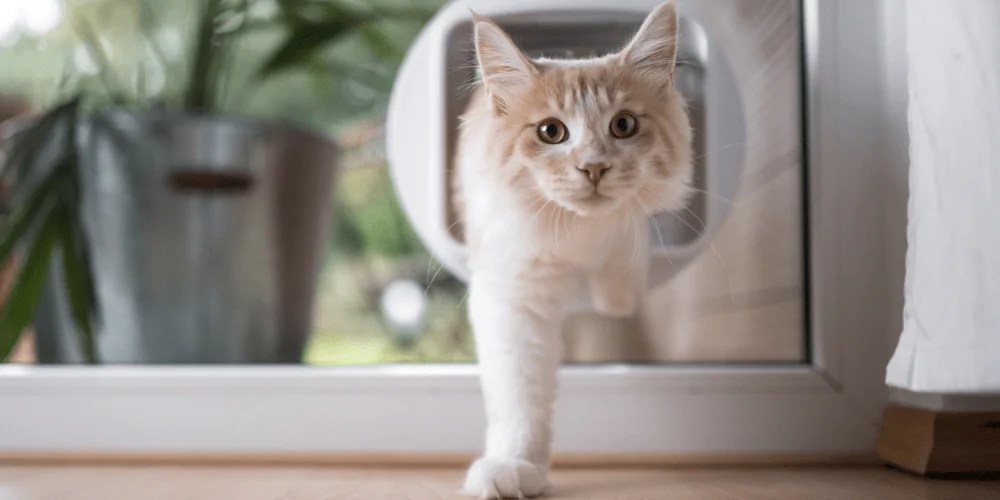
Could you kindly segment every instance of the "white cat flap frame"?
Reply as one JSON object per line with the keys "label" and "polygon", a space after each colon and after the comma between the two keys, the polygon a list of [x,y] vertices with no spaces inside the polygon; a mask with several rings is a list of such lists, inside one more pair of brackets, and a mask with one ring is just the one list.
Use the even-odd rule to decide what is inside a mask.
{"label": "white cat flap frame", "polygon": [[[410,50],[394,85],[387,121],[387,151],[398,196],[411,224],[435,257],[451,272],[464,280],[468,277],[460,226],[452,212],[446,172],[450,171],[459,122],[474,75],[475,60],[472,42],[472,9],[500,23],[529,56],[600,55],[618,50],[629,40],[650,10],[659,4],[660,0],[554,0],[543,2],[511,0],[501,2],[455,1],[442,8]],[[710,43],[695,19],[681,6],[676,84],[689,104],[689,112],[694,130],[695,193],[686,210],[678,214],[661,213],[650,219],[652,258],[648,283],[653,287],[665,282],[706,247],[710,236],[725,218],[738,188],[743,165],[745,139],[743,110],[737,85],[724,53]]]}

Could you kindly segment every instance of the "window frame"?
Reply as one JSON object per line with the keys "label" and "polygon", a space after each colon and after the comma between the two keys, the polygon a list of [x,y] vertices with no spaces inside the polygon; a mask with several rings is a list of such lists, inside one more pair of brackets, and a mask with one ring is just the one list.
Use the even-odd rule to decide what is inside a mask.
{"label": "window frame", "polygon": [[[883,263],[889,258],[903,258],[887,246],[885,224],[904,222],[883,220],[880,194],[886,183],[879,158],[880,80],[879,24],[883,20],[881,2],[803,0],[807,157],[810,365],[659,366],[609,365],[564,367],[560,373],[561,392],[556,409],[554,450],[558,460],[691,461],[722,460],[726,457],[823,457],[865,455],[872,450],[888,392],[882,380],[891,349],[887,331],[893,285]],[[55,367],[0,365],[0,458],[78,456],[239,456],[298,457],[304,460],[347,460],[378,456],[409,463],[439,457],[471,457],[482,448],[485,422],[475,365],[398,365],[363,367],[123,367]]]}

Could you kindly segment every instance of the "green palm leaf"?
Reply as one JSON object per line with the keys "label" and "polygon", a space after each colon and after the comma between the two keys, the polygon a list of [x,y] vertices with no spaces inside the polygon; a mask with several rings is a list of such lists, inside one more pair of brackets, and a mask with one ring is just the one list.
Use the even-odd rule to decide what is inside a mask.
{"label": "green palm leaf", "polygon": [[69,302],[70,310],[80,334],[81,349],[86,360],[91,363],[97,363],[98,359],[92,327],[92,312],[95,307],[95,300],[89,259],[79,231],[79,224],[75,215],[68,207],[62,205],[56,229],[62,258],[64,284]]}
{"label": "green palm leaf", "polygon": [[59,222],[60,212],[51,207],[45,220],[41,226],[15,283],[0,313],[0,360],[6,360],[17,343],[23,330],[30,324],[46,283],[51,255],[57,236],[53,228]]}

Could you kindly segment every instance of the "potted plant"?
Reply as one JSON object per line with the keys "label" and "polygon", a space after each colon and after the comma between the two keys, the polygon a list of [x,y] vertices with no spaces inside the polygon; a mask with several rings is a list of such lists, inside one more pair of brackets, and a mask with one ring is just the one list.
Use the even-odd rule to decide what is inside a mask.
{"label": "potted plant", "polygon": [[[0,239],[0,261],[7,262],[16,251],[22,253],[20,271],[0,312],[0,359],[6,358],[26,326],[35,320],[39,356],[43,361],[184,362],[298,362],[309,329],[314,290],[330,217],[330,202],[337,148],[325,135],[277,121],[240,117],[221,112],[234,79],[235,60],[248,55],[236,49],[247,34],[277,27],[284,34],[274,49],[259,57],[250,86],[290,69],[312,68],[319,79],[330,75],[331,66],[318,59],[323,47],[352,36],[388,62],[396,61],[403,53],[379,23],[396,18],[426,20],[433,9],[371,3],[306,0],[202,0],[184,85],[150,96],[143,78],[119,78],[97,34],[83,21],[74,26],[98,71],[90,78],[67,78],[64,99],[36,121],[14,130],[0,179],[9,186],[10,217]],[[370,68],[356,67],[358,78],[370,78]]]}

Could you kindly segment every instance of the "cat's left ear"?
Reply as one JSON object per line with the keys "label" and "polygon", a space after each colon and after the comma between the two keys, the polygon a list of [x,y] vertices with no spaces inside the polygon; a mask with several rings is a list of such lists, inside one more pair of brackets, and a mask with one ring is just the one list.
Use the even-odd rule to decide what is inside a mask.
{"label": "cat's left ear", "polygon": [[633,39],[621,53],[622,60],[625,65],[640,75],[659,85],[665,90],[673,85],[675,61],[676,57],[678,23],[675,2],[671,0],[660,5],[649,14]]}
{"label": "cat's left ear", "polygon": [[483,82],[497,112],[502,114],[506,112],[508,103],[529,85],[538,72],[537,68],[516,46],[509,36],[498,26],[486,18],[473,13],[475,30],[475,47]]}

